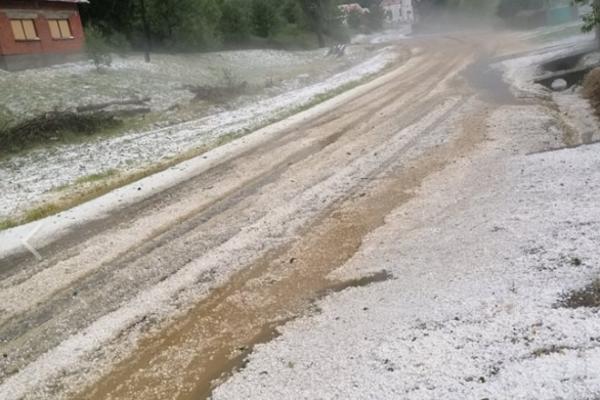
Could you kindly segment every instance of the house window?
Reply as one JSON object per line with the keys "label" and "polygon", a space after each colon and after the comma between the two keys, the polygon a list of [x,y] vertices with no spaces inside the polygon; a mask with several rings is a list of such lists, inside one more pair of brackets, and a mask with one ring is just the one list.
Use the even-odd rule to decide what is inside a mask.
{"label": "house window", "polygon": [[68,19],[54,19],[54,20],[48,20],[50,32],[53,39],[71,39],[73,38]]}
{"label": "house window", "polygon": [[11,22],[11,26],[15,40],[20,41],[39,40],[33,19],[14,19],[9,22]]}

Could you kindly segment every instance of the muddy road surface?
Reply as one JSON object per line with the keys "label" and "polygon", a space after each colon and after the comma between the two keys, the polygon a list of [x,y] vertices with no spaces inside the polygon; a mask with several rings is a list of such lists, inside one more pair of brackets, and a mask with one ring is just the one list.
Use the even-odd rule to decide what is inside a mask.
{"label": "muddy road surface", "polygon": [[486,117],[506,96],[496,99],[484,88],[471,83],[466,68],[494,53],[491,41],[469,38],[442,37],[408,40],[397,46],[407,57],[383,76],[342,96],[334,105],[278,132],[270,141],[254,147],[239,139],[240,155],[137,205],[117,210],[108,218],[81,227],[42,250],[45,260],[38,262],[28,255],[0,261],[0,399],[201,399],[209,397],[212,389],[238,367],[255,344],[272,339],[278,325],[313,309],[313,301],[332,291],[390,278],[383,270],[349,282],[331,279],[327,276],[353,256],[366,234],[384,223],[386,215],[416,195],[422,180],[471,152],[484,138]]}

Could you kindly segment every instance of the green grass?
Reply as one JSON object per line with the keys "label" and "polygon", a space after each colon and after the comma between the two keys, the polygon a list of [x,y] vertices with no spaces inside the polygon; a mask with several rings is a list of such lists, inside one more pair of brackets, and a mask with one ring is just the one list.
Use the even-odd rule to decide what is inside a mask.
{"label": "green grass", "polygon": [[11,228],[19,225],[19,223],[18,221],[11,218],[8,218],[0,220],[0,231],[3,230]]}
{"label": "green grass", "polygon": [[115,176],[119,172],[115,169],[111,169],[104,172],[90,175],[78,178],[75,182],[76,185],[79,184],[93,183],[96,182]]}
{"label": "green grass", "polygon": [[44,205],[37,207],[27,211],[23,217],[25,221],[29,222],[38,220],[57,213],[61,210],[60,205],[53,203],[49,203]]}

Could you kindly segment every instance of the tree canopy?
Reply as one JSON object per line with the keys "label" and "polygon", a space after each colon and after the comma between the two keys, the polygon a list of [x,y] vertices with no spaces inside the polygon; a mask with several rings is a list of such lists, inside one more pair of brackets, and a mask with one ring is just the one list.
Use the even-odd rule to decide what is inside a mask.
{"label": "tree canopy", "polygon": [[583,5],[591,5],[591,12],[583,17],[584,23],[583,29],[589,32],[596,28],[597,36],[600,41],[600,0],[573,0],[577,3]]}
{"label": "tree canopy", "polygon": [[[211,49],[216,47],[242,45],[249,42],[258,43],[262,41],[276,41],[292,40],[297,37],[306,37],[306,33],[311,33],[318,44],[324,47],[326,36],[334,37],[337,42],[344,37],[342,23],[337,6],[340,0],[144,0],[105,0],[92,2],[82,8],[82,16],[86,26],[93,26],[116,45],[125,42],[139,48],[144,41],[145,33],[141,8],[144,3],[149,37],[156,48],[183,50]],[[370,5],[379,9],[378,0],[363,0]],[[374,29],[381,28],[381,23],[370,21],[369,26]],[[380,15],[383,21],[383,13],[375,11],[374,15]]]}

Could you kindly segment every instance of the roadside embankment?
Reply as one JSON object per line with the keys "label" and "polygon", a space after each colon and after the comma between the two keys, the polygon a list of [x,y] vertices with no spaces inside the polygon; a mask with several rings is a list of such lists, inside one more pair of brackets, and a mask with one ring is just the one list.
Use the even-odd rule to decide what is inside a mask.
{"label": "roadside embankment", "polygon": [[[84,140],[41,147],[0,159],[0,190],[4,194],[0,200],[0,229],[10,227],[53,214],[99,195],[190,158],[323,101],[370,79],[384,70],[391,64],[407,58],[410,54],[408,50],[395,47],[376,46],[369,51],[361,50],[347,61],[327,60],[336,66],[317,73],[312,77],[298,77],[278,88],[272,88],[262,95],[252,96],[243,96],[238,100],[212,107],[207,114],[200,114],[190,120],[176,123],[162,120],[149,130],[133,131],[123,134],[111,134]],[[105,176],[108,171],[112,171],[111,176],[99,183],[94,177]],[[150,107],[161,100],[154,96],[148,103]],[[193,93],[186,89],[187,93],[194,98]],[[311,64],[310,69],[319,67]],[[354,50],[348,50],[352,55]]]}
{"label": "roadside embankment", "polygon": [[596,112],[600,117],[600,68],[594,68],[586,77],[584,81],[584,94],[589,100],[596,111]]}

